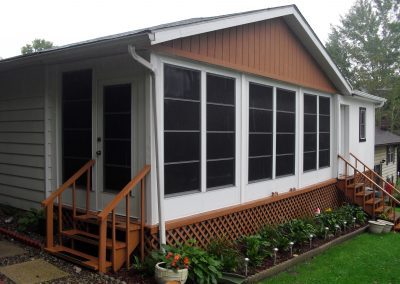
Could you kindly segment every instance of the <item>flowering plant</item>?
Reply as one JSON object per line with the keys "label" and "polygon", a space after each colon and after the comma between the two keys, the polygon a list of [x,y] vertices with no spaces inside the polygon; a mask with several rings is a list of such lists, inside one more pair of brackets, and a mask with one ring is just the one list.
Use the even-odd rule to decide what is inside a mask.
{"label": "flowering plant", "polygon": [[188,257],[180,254],[180,253],[169,251],[170,252],[166,252],[166,254],[164,257],[163,262],[165,262],[165,268],[175,270],[184,269],[189,267],[190,262]]}

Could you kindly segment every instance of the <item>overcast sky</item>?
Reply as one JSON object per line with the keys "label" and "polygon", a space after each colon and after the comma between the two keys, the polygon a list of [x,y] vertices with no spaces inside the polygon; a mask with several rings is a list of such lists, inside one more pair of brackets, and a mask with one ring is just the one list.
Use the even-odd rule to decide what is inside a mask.
{"label": "overcast sky", "polygon": [[107,35],[124,32],[159,24],[195,17],[212,16],[245,11],[291,4],[296,4],[303,15],[319,37],[322,42],[326,41],[331,24],[338,24],[340,19],[349,9],[355,0],[215,0],[148,0],[142,1],[125,0],[0,0],[0,15],[0,57],[5,58],[20,54],[21,47],[36,38],[43,38],[52,42],[58,46]]}

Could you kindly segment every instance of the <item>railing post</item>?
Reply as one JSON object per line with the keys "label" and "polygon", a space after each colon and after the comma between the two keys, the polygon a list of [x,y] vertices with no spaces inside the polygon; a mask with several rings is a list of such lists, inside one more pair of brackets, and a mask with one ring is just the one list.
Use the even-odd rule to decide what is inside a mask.
{"label": "railing post", "polygon": [[106,271],[106,249],[107,229],[107,219],[105,218],[106,219],[101,219],[100,226],[99,235],[99,254],[98,252],[99,258],[99,264],[98,262],[99,268],[99,272],[105,273]]}
{"label": "railing post", "polygon": [[54,204],[52,200],[47,206],[46,209],[46,247],[48,248],[52,248],[54,244],[53,235],[53,210]]}
{"label": "railing post", "polygon": [[59,244],[62,245],[62,228],[63,230],[62,223],[63,225],[62,218],[62,195],[61,193],[58,197],[58,236]]}
{"label": "railing post", "polygon": [[129,253],[130,241],[129,235],[130,237],[130,194],[127,194],[126,197],[126,268],[129,269],[130,265],[130,257]]}
{"label": "railing post", "polygon": [[141,181],[141,235],[140,244],[141,260],[143,263],[144,259],[144,235],[145,211],[145,176]]}

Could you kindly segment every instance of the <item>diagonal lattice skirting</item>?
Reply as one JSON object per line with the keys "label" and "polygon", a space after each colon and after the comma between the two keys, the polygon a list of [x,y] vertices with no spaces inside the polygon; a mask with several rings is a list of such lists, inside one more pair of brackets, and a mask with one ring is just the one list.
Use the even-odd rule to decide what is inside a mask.
{"label": "diagonal lattice skirting", "polygon": [[[206,247],[212,239],[224,237],[231,239],[236,239],[243,235],[255,234],[260,228],[266,224],[277,224],[294,218],[312,215],[317,207],[322,209],[329,208],[335,208],[341,205],[345,200],[345,196],[336,186],[336,179],[334,179],[297,191],[291,192],[249,203],[224,209],[198,215],[178,220],[167,222],[166,229],[167,244],[174,245],[178,243],[183,243],[190,239],[196,239],[199,246]],[[157,226],[147,228],[145,240],[147,250],[158,249],[159,242]]]}

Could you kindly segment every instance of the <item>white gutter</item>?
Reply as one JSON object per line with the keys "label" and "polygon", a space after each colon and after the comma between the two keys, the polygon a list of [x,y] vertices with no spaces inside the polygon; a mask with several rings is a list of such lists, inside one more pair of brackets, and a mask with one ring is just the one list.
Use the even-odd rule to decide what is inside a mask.
{"label": "white gutter", "polygon": [[166,232],[165,228],[164,207],[164,195],[160,188],[159,164],[158,137],[157,116],[156,91],[155,84],[156,70],[154,66],[149,62],[137,54],[134,46],[130,45],[128,47],[128,51],[132,58],[150,71],[152,84],[151,93],[152,97],[154,132],[155,141],[156,163],[155,167],[156,173],[156,183],[158,203],[159,232],[160,244],[160,248],[162,244],[166,244]]}
{"label": "white gutter", "polygon": [[357,90],[353,90],[352,93],[353,96],[357,96],[367,100],[376,103],[375,108],[379,108],[383,106],[386,103],[387,99],[369,94],[368,93]]}

